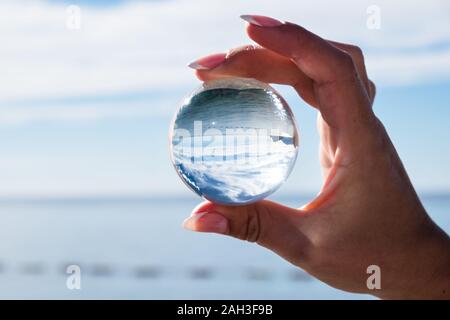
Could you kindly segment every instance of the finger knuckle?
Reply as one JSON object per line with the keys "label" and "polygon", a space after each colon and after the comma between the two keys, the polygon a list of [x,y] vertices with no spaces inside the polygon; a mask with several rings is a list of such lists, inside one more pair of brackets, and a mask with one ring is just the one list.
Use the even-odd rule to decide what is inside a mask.
{"label": "finger knuckle", "polygon": [[257,45],[249,44],[247,45],[245,45],[231,49],[228,51],[226,55],[227,59],[245,53],[250,52],[255,50],[260,49]]}
{"label": "finger knuckle", "polygon": [[375,83],[373,81],[369,80],[369,91],[371,102],[373,103],[374,100],[376,95],[377,89]]}
{"label": "finger knuckle", "polygon": [[355,65],[354,61],[352,57],[349,53],[345,52],[342,52],[339,56],[338,61],[338,65],[342,70],[347,72],[350,73],[355,73],[356,68]]}
{"label": "finger knuckle", "polygon": [[261,217],[264,213],[265,208],[257,203],[247,207],[247,217],[246,230],[244,238],[250,242],[256,242],[260,239],[261,233]]}
{"label": "finger knuckle", "polygon": [[374,95],[375,95],[376,91],[376,87],[375,83],[371,80],[369,80],[369,84]]}
{"label": "finger knuckle", "polygon": [[355,59],[364,60],[364,55],[362,50],[359,46],[353,45],[349,45],[348,50],[348,51],[351,55],[351,56],[355,58]]}

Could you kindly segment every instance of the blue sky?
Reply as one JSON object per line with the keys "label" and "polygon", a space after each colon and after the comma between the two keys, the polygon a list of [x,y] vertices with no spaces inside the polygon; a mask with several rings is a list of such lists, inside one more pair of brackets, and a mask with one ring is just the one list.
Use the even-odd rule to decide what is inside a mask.
{"label": "blue sky", "polygon": [[[179,180],[169,161],[167,135],[170,120],[181,98],[199,84],[185,65],[196,57],[248,43],[239,14],[248,13],[266,14],[300,23],[327,38],[356,43],[364,49],[369,73],[378,85],[378,93],[374,109],[386,126],[417,189],[423,192],[450,192],[450,173],[447,167],[450,162],[450,4],[442,1],[415,2],[407,1],[377,1],[381,12],[381,30],[371,30],[366,27],[368,1],[316,1],[312,4],[293,1],[173,1],[98,1],[94,6],[85,1],[1,1],[0,10],[9,14],[0,24],[1,51],[0,116],[0,196],[82,196],[115,195],[161,196],[174,195],[191,196],[191,192]],[[277,86],[295,112],[301,136],[299,156],[295,170],[278,194],[315,193],[320,188],[321,178],[317,158],[317,134],[315,130],[315,111],[297,98],[291,89]],[[67,14],[65,10],[68,4],[79,4],[81,9],[81,29],[69,31],[65,25]]]}

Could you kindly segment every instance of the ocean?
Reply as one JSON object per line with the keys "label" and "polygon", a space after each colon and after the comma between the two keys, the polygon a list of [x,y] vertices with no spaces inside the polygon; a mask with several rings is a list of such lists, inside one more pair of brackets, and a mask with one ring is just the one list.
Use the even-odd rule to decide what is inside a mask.
{"label": "ocean", "polygon": [[[181,228],[182,221],[198,202],[197,198],[177,199],[173,198],[143,199],[102,199],[16,200],[0,200],[0,299],[189,299],[372,299],[370,295],[351,294],[332,288],[294,267],[271,252],[254,244],[212,234],[200,234],[187,231]],[[424,204],[435,221],[446,231],[450,233],[450,196],[422,196]],[[67,285],[68,274],[66,268],[70,265],[80,266],[80,289],[69,289]],[[307,199],[280,199],[288,205],[299,206]]]}

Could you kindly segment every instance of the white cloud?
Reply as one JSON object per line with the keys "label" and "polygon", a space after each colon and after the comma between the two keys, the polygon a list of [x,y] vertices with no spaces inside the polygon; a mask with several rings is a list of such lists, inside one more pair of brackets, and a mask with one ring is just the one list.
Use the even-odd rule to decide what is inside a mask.
{"label": "white cloud", "polygon": [[[450,2],[444,0],[376,1],[381,10],[381,30],[369,30],[366,26],[366,8],[374,2],[366,0],[325,1],[259,0],[231,1],[185,0],[127,2],[123,5],[104,7],[82,6],[82,26],[79,31],[66,29],[66,7],[57,2],[4,0],[0,2],[0,10],[3,14],[0,22],[0,126],[24,125],[38,121],[91,121],[105,118],[146,117],[171,114],[181,98],[180,92],[191,90],[198,83],[186,66],[189,61],[205,54],[223,51],[249,42],[238,15],[249,13],[271,15],[278,18],[296,22],[327,38],[359,44],[365,50],[369,73],[376,81],[378,86],[404,85],[450,79]],[[0,195],[43,194],[121,194],[125,192],[150,194],[176,192],[190,194],[179,182],[167,158],[155,159],[162,151],[140,161],[137,156],[130,159],[115,149],[113,158],[90,152],[64,155],[56,149],[41,156],[24,148],[1,156],[0,161]],[[310,168],[317,169],[317,158],[301,157],[301,170],[282,189],[299,191],[297,181],[308,181],[300,185],[309,190],[316,190],[320,184],[320,175]],[[147,98],[128,101],[114,98],[134,92],[148,92]],[[151,93],[161,91],[172,93],[152,98]],[[97,96],[108,97],[107,101],[88,98]],[[150,164],[155,165],[156,170],[146,170]],[[85,97],[74,104],[74,97]]]}
{"label": "white cloud", "polygon": [[78,104],[69,103],[52,104],[41,106],[32,106],[28,105],[22,106],[0,107],[0,126],[13,126],[22,125],[38,121],[58,121],[56,122],[65,121],[93,121],[101,119],[137,117],[148,117],[162,115],[166,116],[168,112],[173,112],[178,102],[176,99],[169,98],[137,101],[124,103],[120,101],[77,103]]}
{"label": "white cloud", "polygon": [[[372,76],[382,84],[401,84],[418,82],[438,77],[447,77],[450,66],[449,51],[430,50],[425,54],[429,62],[424,64],[424,56],[414,52],[424,46],[448,43],[450,38],[450,3],[445,1],[377,1],[381,11],[381,30],[369,30],[366,26],[366,7],[372,3],[365,1],[349,0],[340,2],[320,0],[312,2],[255,0],[251,1],[207,1],[178,0],[170,1],[130,2],[122,5],[103,8],[82,6],[82,27],[80,31],[66,29],[66,6],[40,1],[1,1],[0,10],[6,13],[0,22],[1,55],[0,68],[2,72],[0,90],[0,100],[54,96],[94,94],[99,93],[105,94],[123,91],[178,87],[189,87],[195,84],[195,80],[185,66],[191,59],[212,52],[223,51],[231,47],[248,42],[243,32],[243,22],[237,17],[243,13],[256,13],[269,14],[279,18],[295,21],[326,37],[360,44],[369,51],[367,59]],[[369,52],[376,48],[377,56]],[[409,48],[399,53],[394,50]]]}
{"label": "white cloud", "polygon": [[[398,86],[450,79],[450,2],[444,0],[376,1],[381,10],[381,30],[370,30],[366,28],[367,7],[375,3],[365,0],[325,1],[260,0],[232,1],[184,0],[127,2],[123,5],[104,7],[82,6],[82,26],[79,31],[66,29],[66,7],[57,2],[4,0],[0,2],[0,10],[3,14],[0,20],[0,126],[24,125],[38,121],[93,121],[106,118],[143,117],[171,114],[181,98],[180,92],[191,90],[198,83],[186,66],[189,61],[205,54],[223,51],[249,42],[239,15],[249,13],[270,15],[282,19],[296,22],[327,38],[359,44],[365,50],[369,73],[379,86]],[[179,182],[167,158],[155,159],[159,152],[136,163],[137,159],[129,159],[115,149],[113,162],[109,156],[89,153],[63,155],[56,149],[40,157],[25,148],[0,157],[0,195],[38,194],[92,194],[151,193],[188,192]],[[309,190],[316,190],[320,184],[320,175],[310,168],[317,169],[317,159],[305,157],[300,159],[302,169],[282,189],[299,191],[297,181],[308,181],[300,185]],[[134,92],[149,92],[146,98],[129,101],[114,98]],[[151,93],[161,91],[171,93],[151,98]],[[150,163],[158,165],[156,170],[146,170]],[[91,98],[97,96],[110,97],[106,100]],[[73,97],[84,97],[75,103]]]}
{"label": "white cloud", "polygon": [[[396,86],[412,84],[429,81],[435,82],[441,80],[450,78],[450,49],[438,52],[422,52],[407,54],[408,55],[398,53],[383,55],[384,54],[373,55],[367,63],[368,70],[379,76],[384,85],[396,85]],[[391,71],[394,70],[395,74]]]}

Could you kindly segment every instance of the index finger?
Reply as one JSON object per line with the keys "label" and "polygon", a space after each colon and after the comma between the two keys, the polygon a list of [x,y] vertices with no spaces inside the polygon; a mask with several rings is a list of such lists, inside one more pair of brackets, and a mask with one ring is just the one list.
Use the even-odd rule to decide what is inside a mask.
{"label": "index finger", "polygon": [[321,113],[325,121],[331,126],[339,130],[349,138],[354,137],[358,131],[364,130],[366,124],[372,121],[374,117],[371,108],[371,103],[364,86],[359,76],[352,58],[349,54],[332,45],[326,40],[298,25],[287,22],[283,22],[264,16],[245,15],[241,17],[248,22],[247,31],[249,37],[265,48],[290,59],[295,63],[304,74],[313,80],[314,89]]}
{"label": "index finger", "polygon": [[[217,66],[211,69],[205,69],[203,68],[197,69],[196,74],[199,79],[203,81],[232,76],[237,77],[253,78],[263,82],[289,85],[293,87],[303,99],[309,104],[316,107],[317,103],[312,86],[312,80],[299,70],[297,66],[289,59],[266,49],[256,46],[249,45],[230,50],[221,63]],[[207,56],[199,60],[207,59],[212,56]]]}

